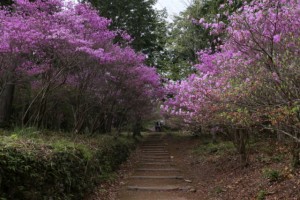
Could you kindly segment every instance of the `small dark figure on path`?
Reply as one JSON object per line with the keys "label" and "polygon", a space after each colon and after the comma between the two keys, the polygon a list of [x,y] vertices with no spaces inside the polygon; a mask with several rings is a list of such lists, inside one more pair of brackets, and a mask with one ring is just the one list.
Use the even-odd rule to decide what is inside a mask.
{"label": "small dark figure on path", "polygon": [[162,128],[162,125],[160,121],[157,121],[155,124],[155,131],[157,132],[161,132]]}

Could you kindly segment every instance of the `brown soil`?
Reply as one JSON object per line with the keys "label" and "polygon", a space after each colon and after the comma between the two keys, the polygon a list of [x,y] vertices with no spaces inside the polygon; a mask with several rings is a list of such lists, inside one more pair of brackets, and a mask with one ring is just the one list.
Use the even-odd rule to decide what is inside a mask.
{"label": "brown soil", "polygon": [[[169,152],[172,159],[172,165],[166,168],[176,168],[180,170],[176,175],[180,175],[186,180],[190,180],[188,185],[196,190],[170,191],[159,192],[155,191],[127,191],[126,189],[133,181],[130,177],[133,175],[146,175],[140,171],[135,170],[140,167],[140,161],[144,154],[139,148],[134,152],[128,162],[123,165],[118,173],[116,180],[108,184],[101,185],[89,200],[168,200],[247,200],[262,199],[273,200],[277,199],[290,200],[300,200],[300,170],[292,170],[290,166],[290,155],[287,147],[276,143],[272,140],[258,142],[250,148],[249,157],[249,167],[245,168],[240,166],[239,157],[235,152],[231,150],[219,152],[213,152],[199,154],[195,153],[195,149],[204,145],[207,145],[202,138],[196,138],[188,136],[178,136],[165,133],[164,137],[167,152]],[[147,180],[141,179],[139,180],[134,180],[134,184],[147,186],[160,185],[180,185],[183,183],[179,180],[153,180],[150,185]],[[279,180],[273,181],[265,177],[263,171],[266,169],[271,169],[280,172]],[[158,175],[158,172],[148,172],[147,175]],[[173,174],[169,171],[167,175]]]}

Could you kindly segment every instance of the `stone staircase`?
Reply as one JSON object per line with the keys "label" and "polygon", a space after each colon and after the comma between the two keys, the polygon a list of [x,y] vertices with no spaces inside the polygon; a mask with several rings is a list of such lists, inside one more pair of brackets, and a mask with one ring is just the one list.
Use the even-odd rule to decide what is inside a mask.
{"label": "stone staircase", "polygon": [[184,191],[186,192],[193,189],[185,179],[182,175],[180,170],[176,167],[173,161],[174,158],[169,153],[167,146],[167,141],[165,141],[162,134],[154,134],[149,136],[145,142],[141,146],[139,150],[141,157],[137,159],[139,160],[139,164],[137,165],[133,175],[129,179],[127,183],[125,184],[123,190],[119,194],[118,200],[185,200],[186,198],[182,197]]}

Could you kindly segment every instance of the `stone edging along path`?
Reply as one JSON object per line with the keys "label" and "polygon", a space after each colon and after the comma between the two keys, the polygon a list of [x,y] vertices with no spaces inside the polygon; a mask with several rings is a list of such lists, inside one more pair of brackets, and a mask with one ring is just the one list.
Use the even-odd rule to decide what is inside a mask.
{"label": "stone edging along path", "polygon": [[177,169],[173,161],[174,157],[169,154],[167,141],[164,140],[164,135],[162,134],[154,133],[147,137],[146,142],[145,140],[139,149],[141,155],[138,159],[138,163],[135,167],[134,174],[128,178],[127,182],[119,192],[117,196],[117,200],[187,200],[184,196],[184,192],[195,191],[195,189],[190,185],[189,181],[182,176],[181,169]]}

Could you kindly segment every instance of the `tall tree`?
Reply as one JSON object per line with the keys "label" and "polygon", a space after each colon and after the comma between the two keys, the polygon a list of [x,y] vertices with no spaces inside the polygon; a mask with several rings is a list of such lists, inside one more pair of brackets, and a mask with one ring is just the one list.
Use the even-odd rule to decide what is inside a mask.
{"label": "tall tree", "polygon": [[[211,35],[209,31],[198,25],[199,20],[202,19],[209,22],[217,21],[221,20],[225,22],[228,14],[226,13],[231,13],[241,6],[241,0],[234,0],[230,6],[225,5],[226,0],[193,0],[189,6],[174,19],[173,23],[170,24],[169,30],[169,35],[166,46],[167,52],[166,58],[161,65],[165,66],[160,70],[167,75],[167,77],[175,80],[184,78],[191,73],[195,72],[195,68],[193,66],[198,60],[197,52],[210,47],[213,51],[217,51],[215,47],[221,42],[216,39],[221,35]],[[219,10],[220,6],[224,6],[226,8]]]}
{"label": "tall tree", "polygon": [[131,45],[135,50],[140,51],[148,55],[148,63],[153,65],[157,63],[156,58],[159,52],[163,50],[166,32],[165,18],[166,12],[164,11],[158,11],[153,8],[157,0],[81,0],[81,2],[90,2],[95,8],[99,10],[101,16],[108,18],[112,20],[111,27],[112,30],[124,30],[131,36],[133,40]]}
{"label": "tall tree", "polygon": [[[0,127],[5,127],[9,125],[10,115],[11,117],[12,105],[12,101],[14,93],[14,85],[12,79],[11,73],[7,72],[8,75],[6,76],[5,80],[1,80],[0,82],[2,83],[2,87],[0,87]],[[0,6],[8,6],[13,4],[13,1],[11,0],[3,0],[0,2]]]}

